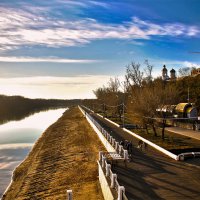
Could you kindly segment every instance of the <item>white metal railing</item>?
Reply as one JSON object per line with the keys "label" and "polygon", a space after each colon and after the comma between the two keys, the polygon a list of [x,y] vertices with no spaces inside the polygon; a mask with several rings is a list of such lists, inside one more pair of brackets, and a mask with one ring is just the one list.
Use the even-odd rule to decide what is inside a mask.
{"label": "white metal railing", "polygon": [[112,136],[95,120],[94,119],[91,115],[86,112],[85,113],[85,114],[93,123],[103,135],[106,139],[116,151],[120,156],[123,159],[127,160],[129,159],[128,152],[126,149],[124,149],[122,145],[119,145],[119,141],[118,143],[115,138]]}
{"label": "white metal railing", "polygon": [[72,200],[73,199],[72,190],[67,190],[67,200]]}
{"label": "white metal railing", "polygon": [[[120,186],[117,180],[117,174],[114,174],[111,169],[111,165],[107,163],[107,159],[105,154],[102,153],[104,152],[99,152],[99,163],[102,168],[105,172],[105,176],[108,178],[110,178],[111,183],[110,187],[116,190],[118,194],[118,200],[128,199],[125,194],[125,190],[124,186]],[[116,159],[123,159],[127,160],[129,159],[128,152],[127,150],[123,148],[123,146],[119,144],[114,137],[100,125],[89,113],[85,111],[84,113],[86,117],[88,117],[97,128],[102,134],[104,137],[116,151],[118,155],[116,155]],[[87,108],[85,107],[85,109],[89,109]]]}
{"label": "white metal railing", "polygon": [[185,152],[187,153],[182,153],[178,155],[180,161],[181,160],[182,161],[188,158],[192,158],[191,157],[195,158],[195,157],[199,158],[200,156],[200,152]]}
{"label": "white metal railing", "polygon": [[110,188],[115,189],[117,193],[118,197],[117,200],[128,200],[128,199],[125,194],[125,190],[124,186],[120,186],[120,185],[117,179],[117,174],[113,173],[111,167],[111,165],[107,163],[107,159],[105,155],[104,156],[103,152],[99,152],[99,163],[103,170],[104,172],[105,170],[105,175],[109,180],[110,178],[111,185],[110,183]]}

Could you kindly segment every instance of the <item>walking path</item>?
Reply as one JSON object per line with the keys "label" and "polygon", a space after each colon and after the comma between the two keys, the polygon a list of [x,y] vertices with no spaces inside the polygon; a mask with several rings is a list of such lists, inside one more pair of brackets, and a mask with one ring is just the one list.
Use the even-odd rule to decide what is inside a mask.
{"label": "walking path", "polygon": [[189,164],[185,162],[176,161],[149,147],[146,151],[136,148],[139,141],[129,134],[123,131],[122,129],[115,126],[109,122],[95,114],[91,113],[91,114],[104,128],[106,130],[116,139],[120,141],[125,139],[131,141],[135,147],[133,149],[133,159],[131,162],[125,163],[118,161],[118,163],[113,164],[112,168],[115,173],[117,173],[118,179],[120,184],[125,186],[126,194],[129,200],[164,200],[162,199],[171,200],[175,200],[179,199],[184,200],[198,200],[200,195],[200,172],[199,174],[200,167],[198,162],[191,163]]}
{"label": "walking path", "polygon": [[182,128],[178,127],[166,127],[166,130],[170,132],[171,132],[185,136],[199,140],[200,140],[200,131],[195,131]]}

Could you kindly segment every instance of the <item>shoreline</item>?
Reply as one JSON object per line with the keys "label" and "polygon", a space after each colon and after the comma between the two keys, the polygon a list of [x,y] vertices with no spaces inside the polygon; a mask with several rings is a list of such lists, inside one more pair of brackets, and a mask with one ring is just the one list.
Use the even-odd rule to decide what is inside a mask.
{"label": "shoreline", "polygon": [[[96,162],[98,155],[98,151],[103,148],[100,142],[95,138],[97,142],[93,142],[95,135],[78,109],[79,108],[70,108],[53,124],[46,129],[38,139],[27,156],[15,169],[13,173],[11,182],[4,193],[2,200],[11,199],[30,198],[36,195],[40,198],[44,199],[49,197],[50,193],[54,191],[55,188],[51,186],[46,187],[43,192],[41,189],[36,189],[33,185],[36,178],[41,181],[44,173],[50,179],[52,178],[46,173],[51,167],[52,175],[59,179],[61,175],[62,168],[68,168],[69,173],[74,174],[73,169],[73,165],[76,165],[76,163],[72,165],[71,169],[67,167],[68,162],[66,162],[66,167],[62,162],[67,157],[71,157],[70,161],[75,160],[85,166],[86,171],[87,166],[92,167],[88,172],[93,171],[92,178],[88,175],[93,182],[88,182],[88,190],[95,190],[99,192],[94,192],[93,196],[99,197],[96,199],[102,199],[102,196],[100,188],[98,185],[97,172],[96,174],[97,168]],[[50,137],[55,142],[52,144],[52,148],[61,150],[62,149],[66,151],[65,145],[61,144],[55,137],[54,132],[56,132],[56,128],[61,128],[63,132],[66,125],[63,121],[66,121],[68,126],[65,131],[69,130],[73,131],[75,135],[74,138],[80,142],[81,138],[74,132],[79,131],[83,133],[85,129],[89,129],[90,135],[87,137],[92,137],[89,144],[86,140],[85,143],[95,149],[95,153],[88,151],[89,149],[83,145],[83,148],[76,145],[70,144],[70,140],[63,142],[69,145],[69,149],[74,148],[75,151],[70,153],[66,153],[65,158],[60,159],[60,154],[64,152],[60,151],[58,155],[57,152],[54,158],[46,148],[50,148],[44,144],[53,141],[48,141]],[[66,188],[63,192],[63,184],[60,185],[56,180],[50,180],[55,183],[53,185],[57,184],[60,188],[62,185],[62,190],[60,194],[59,191],[56,191],[55,198],[64,199],[66,198],[66,190],[78,187],[79,195],[80,197],[80,188],[87,186],[87,182],[81,186],[80,181],[69,185],[72,185],[69,187],[66,183]],[[58,131],[59,137],[63,139],[67,139],[66,134],[65,135]],[[58,165],[59,169],[55,169],[54,165]],[[84,126],[81,127],[79,123],[84,123]],[[45,152],[45,157],[42,157],[43,152]],[[78,191],[76,189],[72,191],[75,193]],[[47,168],[43,167],[43,165],[47,165]],[[81,182],[85,183],[84,178]],[[67,177],[72,180],[72,177]],[[62,177],[62,182],[65,182]],[[76,151],[75,149],[79,150],[80,152]],[[30,162],[32,165],[29,167]],[[49,161],[47,157],[50,157]],[[33,192],[31,190],[37,190]],[[77,126],[77,121],[79,125]],[[71,127],[75,125],[76,127]],[[54,146],[54,144],[59,146]],[[60,165],[57,163],[62,163]],[[47,190],[49,192],[44,192]],[[80,168],[80,166],[76,166]],[[79,130],[84,129],[81,131]],[[74,169],[77,172],[78,171]]]}
{"label": "shoreline", "polygon": [[[7,140],[3,139],[4,143],[0,144],[0,158],[1,156],[0,165],[0,171],[1,175],[0,176],[1,180],[0,187],[0,200],[11,185],[12,181],[13,174],[16,168],[27,158],[29,154],[32,150],[37,141],[42,135],[46,129],[58,120],[67,109],[57,109],[55,114],[55,109],[52,110],[42,111],[26,117],[22,120],[12,121],[2,125],[0,131],[5,135],[4,131],[7,131],[9,135],[11,133],[13,137],[17,137],[18,138],[15,143],[12,139],[10,140],[8,135]],[[42,126],[39,124],[34,124],[36,118],[37,119],[37,123],[41,121],[44,117],[44,116],[48,117],[46,113],[50,114],[54,114],[54,117],[48,118],[46,122]],[[30,128],[26,128],[27,123],[33,123]],[[27,139],[24,140],[23,137],[24,135],[25,137],[28,135]],[[28,138],[32,138],[31,140]]]}

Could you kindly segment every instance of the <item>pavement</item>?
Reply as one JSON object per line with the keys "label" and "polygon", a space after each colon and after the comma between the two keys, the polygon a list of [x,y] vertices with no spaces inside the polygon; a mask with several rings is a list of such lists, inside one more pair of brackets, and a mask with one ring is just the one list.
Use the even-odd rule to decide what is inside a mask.
{"label": "pavement", "polygon": [[109,122],[93,113],[89,113],[118,141],[125,140],[132,141],[133,145],[132,161],[128,162],[124,162],[118,161],[112,164],[112,170],[117,173],[119,184],[125,186],[126,194],[129,200],[164,200],[162,199],[171,200],[179,200],[177,199],[186,200],[199,200],[200,192],[200,159],[196,158],[193,162],[180,161],[176,161],[157,151],[149,147],[145,150],[141,150],[137,148],[138,140],[120,128],[115,126]]}
{"label": "pavement", "polygon": [[164,129],[170,132],[178,134],[192,138],[199,140],[200,140],[200,131],[195,131],[182,128],[178,127],[167,127]]}

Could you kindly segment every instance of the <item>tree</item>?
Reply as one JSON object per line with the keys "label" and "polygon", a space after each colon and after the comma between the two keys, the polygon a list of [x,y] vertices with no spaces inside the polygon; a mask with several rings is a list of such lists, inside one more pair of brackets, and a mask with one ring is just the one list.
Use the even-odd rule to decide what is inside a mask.
{"label": "tree", "polygon": [[[177,93],[175,88],[174,83],[164,84],[163,80],[159,78],[153,80],[152,75],[153,66],[148,63],[148,61],[145,61],[145,66],[142,71],[140,64],[131,63],[131,64],[127,69],[126,79],[129,83],[132,98],[131,99],[132,103],[128,105],[132,113],[138,116],[140,122],[145,124],[142,125],[145,127],[148,133],[148,129],[147,124],[151,125],[155,136],[157,136],[156,126],[155,125],[157,114],[157,108],[160,106],[171,104],[175,102],[177,98]],[[163,139],[164,137],[164,132],[165,124],[163,124]]]}
{"label": "tree", "polygon": [[191,74],[191,68],[189,67],[184,67],[182,68],[181,68],[178,70],[180,78],[181,77],[190,76]]}

